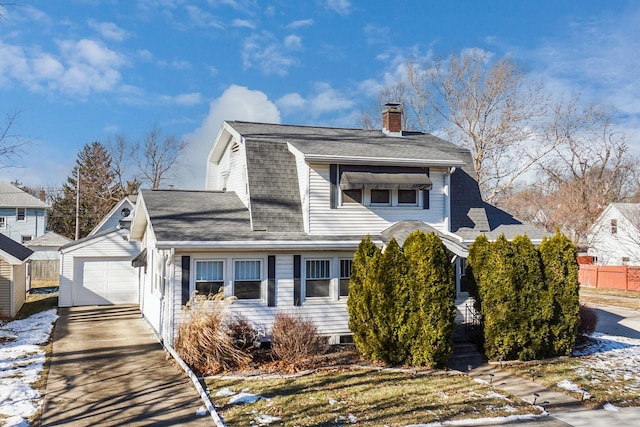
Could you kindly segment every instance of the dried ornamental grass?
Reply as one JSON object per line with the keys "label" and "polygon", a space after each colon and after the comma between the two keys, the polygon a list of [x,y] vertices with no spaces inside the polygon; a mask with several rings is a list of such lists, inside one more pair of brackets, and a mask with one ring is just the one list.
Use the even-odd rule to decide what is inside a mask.
{"label": "dried ornamental grass", "polygon": [[209,375],[247,365],[251,360],[251,356],[243,350],[234,346],[234,341],[228,332],[226,321],[229,305],[234,301],[230,299],[225,300],[223,294],[219,294],[207,301],[196,301],[193,297],[187,306],[189,311],[188,318],[180,325],[175,345],[175,349],[183,360],[195,370],[205,375]]}

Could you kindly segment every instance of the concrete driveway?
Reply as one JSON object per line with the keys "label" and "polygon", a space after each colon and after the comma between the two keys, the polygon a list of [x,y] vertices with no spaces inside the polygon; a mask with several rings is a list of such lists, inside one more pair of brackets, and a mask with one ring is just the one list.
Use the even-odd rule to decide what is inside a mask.
{"label": "concrete driveway", "polygon": [[42,419],[42,426],[72,425],[77,426],[162,426],[191,425],[205,426],[214,424],[209,415],[197,416],[196,412],[202,403],[194,387],[178,366],[166,357],[166,353],[148,325],[142,318],[137,306],[91,306],[60,309],[60,317],[55,328],[52,361],[46,389]]}

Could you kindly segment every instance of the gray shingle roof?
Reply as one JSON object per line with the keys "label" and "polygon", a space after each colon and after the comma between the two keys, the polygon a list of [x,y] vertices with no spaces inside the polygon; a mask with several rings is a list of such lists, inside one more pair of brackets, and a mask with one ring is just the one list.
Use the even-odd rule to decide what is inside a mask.
{"label": "gray shingle roof", "polygon": [[33,252],[32,250],[4,235],[0,233],[0,250],[8,254],[21,261],[25,261]]}
{"label": "gray shingle roof", "polygon": [[23,191],[17,187],[7,182],[0,182],[0,208],[14,208],[18,207],[25,208],[45,208],[49,207],[48,205],[39,199]]}
{"label": "gray shingle roof", "polygon": [[295,158],[284,143],[269,141],[260,141],[246,138],[247,170],[249,185],[250,201],[253,230],[257,230],[276,232],[304,232],[304,226]]}
{"label": "gray shingle roof", "polygon": [[390,137],[377,130],[371,130],[336,128],[255,123],[236,121],[226,122],[237,130],[242,136],[256,140],[289,143],[301,152],[307,155],[332,156],[388,159],[412,159],[424,161],[426,166],[429,161],[454,165],[459,164],[460,160],[457,154],[468,150],[429,134],[413,132],[405,132],[403,136],[397,137]]}
{"label": "gray shingle roof", "polygon": [[50,231],[24,244],[29,247],[49,247],[58,248],[68,243],[72,242],[72,240],[65,237],[56,233]]}
{"label": "gray shingle roof", "polygon": [[364,236],[310,236],[303,232],[253,231],[251,228],[248,210],[234,192],[166,190],[141,190],[141,196],[151,221],[156,238],[160,242],[179,242],[183,241],[204,242],[233,241],[264,241],[285,240],[296,241],[333,240],[337,241],[350,240],[359,240]]}
{"label": "gray shingle roof", "polygon": [[139,197],[143,199],[153,227],[156,237],[160,241],[180,241],[184,240],[203,241],[224,240],[235,239],[236,234],[245,234],[251,231],[249,211],[234,192],[204,191],[160,190],[142,190]]}

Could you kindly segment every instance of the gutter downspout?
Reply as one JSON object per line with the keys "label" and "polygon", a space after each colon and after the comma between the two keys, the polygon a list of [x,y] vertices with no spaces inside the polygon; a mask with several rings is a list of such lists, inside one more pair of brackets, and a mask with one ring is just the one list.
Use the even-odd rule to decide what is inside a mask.
{"label": "gutter downspout", "polygon": [[451,174],[455,173],[456,167],[452,167],[445,173],[444,180],[444,185],[443,189],[444,199],[444,228],[447,232],[451,232],[451,223],[450,219],[451,213],[451,203],[450,188]]}

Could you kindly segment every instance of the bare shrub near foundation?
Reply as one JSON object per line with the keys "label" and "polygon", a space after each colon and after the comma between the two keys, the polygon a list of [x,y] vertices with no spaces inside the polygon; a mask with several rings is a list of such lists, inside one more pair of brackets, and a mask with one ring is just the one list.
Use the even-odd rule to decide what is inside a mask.
{"label": "bare shrub near foundation", "polygon": [[231,338],[234,346],[235,347],[241,350],[251,352],[255,347],[255,343],[260,338],[259,333],[247,319],[243,314],[236,314],[228,319],[226,327]]}
{"label": "bare shrub near foundation", "polygon": [[226,321],[229,306],[232,300],[224,300],[221,293],[212,298],[213,303],[209,301],[205,302],[192,300],[187,304],[188,318],[180,325],[174,347],[182,359],[193,369],[203,375],[210,375],[247,365],[251,360],[251,356],[245,351],[234,346],[234,341],[229,332]]}
{"label": "bare shrub near foundation", "polygon": [[326,345],[326,339],[318,334],[317,328],[313,321],[303,319],[300,315],[296,315],[285,313],[278,313],[275,318],[272,333],[272,352],[274,356],[285,364],[294,367],[299,367],[304,365],[305,361],[324,352]]}
{"label": "bare shrub near foundation", "polygon": [[595,330],[597,326],[598,322],[598,314],[593,308],[581,303],[579,312],[580,316],[580,322],[578,332],[579,335],[588,335],[592,334]]}

